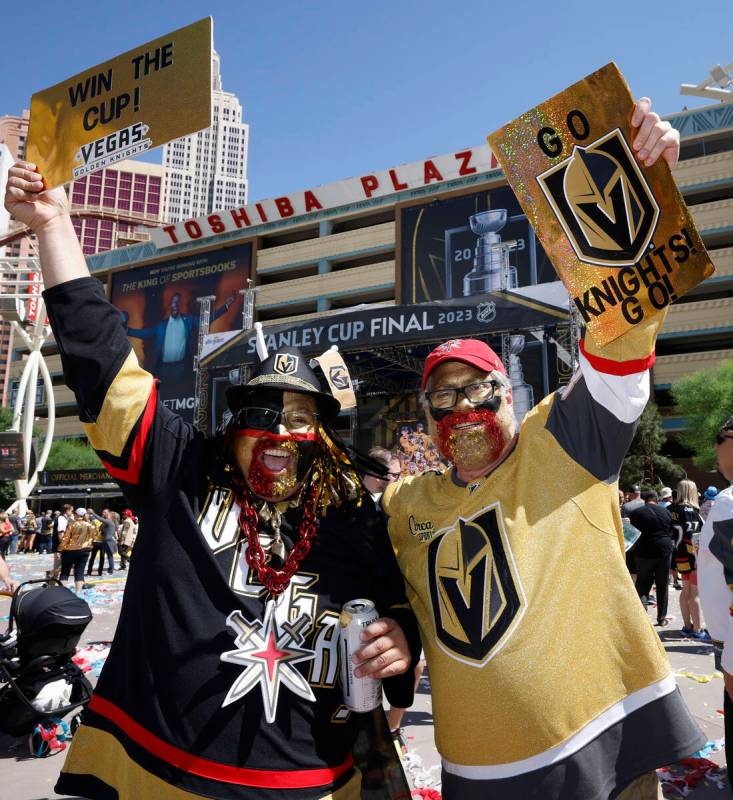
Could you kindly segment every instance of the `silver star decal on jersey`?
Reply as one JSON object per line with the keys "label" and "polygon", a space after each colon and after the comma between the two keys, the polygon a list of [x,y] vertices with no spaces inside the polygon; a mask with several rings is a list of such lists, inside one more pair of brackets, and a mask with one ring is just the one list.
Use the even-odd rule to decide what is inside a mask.
{"label": "silver star decal on jersey", "polygon": [[267,723],[275,721],[280,686],[284,686],[303,699],[316,701],[309,682],[293,665],[315,658],[315,651],[302,647],[310,618],[305,613],[292,623],[286,622],[279,626],[276,617],[275,601],[270,600],[267,605],[264,621],[248,622],[239,610],[231,612],[226,621],[228,626],[234,630],[236,649],[224,653],[219,657],[223,661],[244,666],[244,670],[232,685],[222,705],[226,706],[241,699],[259,683],[262,695]]}

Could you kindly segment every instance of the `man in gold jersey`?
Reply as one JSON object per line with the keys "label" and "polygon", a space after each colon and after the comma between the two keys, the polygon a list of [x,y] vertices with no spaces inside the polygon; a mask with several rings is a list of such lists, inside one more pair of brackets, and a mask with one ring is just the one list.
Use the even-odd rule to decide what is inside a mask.
{"label": "man in gold jersey", "polygon": [[[617,482],[619,469],[649,395],[649,368],[653,362],[655,336],[665,314],[658,314],[602,349],[587,338],[581,345],[580,368],[568,386],[542,400],[517,427],[513,413],[511,387],[500,359],[488,345],[478,340],[453,340],[436,347],[426,360],[422,383],[431,436],[453,468],[442,474],[428,473],[389,486],[383,496],[392,542],[419,622],[432,685],[436,742],[443,761],[443,795],[446,800],[600,800],[662,797],[654,769],[695,752],[705,741],[680,696],[664,650],[637,597],[625,565]],[[673,166],[679,154],[679,136],[654,114],[646,97],[637,103],[632,122],[637,129],[633,146],[640,161],[647,165],[661,155]]]}

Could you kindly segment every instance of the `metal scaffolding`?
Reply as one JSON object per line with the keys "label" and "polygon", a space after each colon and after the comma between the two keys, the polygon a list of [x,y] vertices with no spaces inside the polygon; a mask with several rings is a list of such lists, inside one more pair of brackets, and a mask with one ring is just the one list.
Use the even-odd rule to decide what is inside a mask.
{"label": "metal scaffolding", "polygon": [[[44,469],[52,443],[55,424],[55,400],[50,372],[42,354],[42,347],[51,334],[42,294],[43,286],[39,260],[35,257],[1,257],[0,262],[0,319],[11,324],[15,333],[26,346],[29,352],[19,383],[10,431],[22,434],[23,446],[23,460],[26,477],[15,481],[16,499],[7,511],[16,510],[21,516],[27,512],[27,501],[37,482],[39,472]],[[35,420],[36,394],[39,373],[43,382],[48,414],[47,429],[40,455],[35,465],[31,464],[33,429]]]}

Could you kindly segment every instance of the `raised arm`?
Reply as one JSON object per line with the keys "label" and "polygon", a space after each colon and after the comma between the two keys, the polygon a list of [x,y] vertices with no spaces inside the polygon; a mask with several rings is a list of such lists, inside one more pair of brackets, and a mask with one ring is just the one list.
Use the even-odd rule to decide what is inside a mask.
{"label": "raised arm", "polygon": [[6,208],[16,219],[30,227],[38,240],[45,288],[49,289],[57,285],[77,278],[86,277],[90,274],[68,212],[67,195],[61,186],[44,192],[44,183],[34,164],[27,162],[18,162],[9,170],[5,202]]}
{"label": "raised arm", "polygon": [[[666,317],[666,309],[653,317],[640,323],[606,346],[600,347],[587,335],[581,344],[580,368],[568,386],[558,394],[548,418],[547,427],[567,452],[599,480],[612,484],[617,479],[622,463],[650,394],[649,370],[654,362],[656,337]],[[651,101],[644,96],[637,102],[632,118],[632,125],[637,129],[632,144],[637,159],[645,166],[651,166],[660,156],[672,167],[678,162],[680,147],[678,132],[651,110]]]}
{"label": "raised arm", "polygon": [[[142,470],[147,467],[145,490],[154,492],[168,481],[180,462],[181,455],[193,434],[187,425],[157,402],[156,384],[152,376],[140,367],[128,340],[118,311],[107,301],[103,286],[91,277],[70,219],[63,189],[44,191],[42,179],[31,164],[21,162],[10,169],[6,195],[6,209],[35,232],[39,239],[46,308],[61,357],[66,385],[75,393],[79,416],[88,438],[110,474],[120,482],[125,493],[134,501],[141,483]],[[154,469],[146,455],[149,443],[156,440]]]}

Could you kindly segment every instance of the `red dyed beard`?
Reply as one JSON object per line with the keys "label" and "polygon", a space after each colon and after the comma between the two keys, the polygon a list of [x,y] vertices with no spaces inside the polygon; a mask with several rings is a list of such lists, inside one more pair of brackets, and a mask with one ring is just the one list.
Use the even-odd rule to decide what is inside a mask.
{"label": "red dyed beard", "polygon": [[[256,438],[249,466],[244,477],[253,494],[262,499],[275,501],[287,499],[299,490],[310,467],[315,453],[316,434],[276,434],[266,431],[245,429],[238,431],[236,435]],[[266,456],[265,452],[270,449],[290,452],[289,460],[282,459],[283,465],[267,464],[268,460],[272,461],[273,456]]]}
{"label": "red dyed beard", "polygon": [[[495,413],[483,408],[478,408],[467,412],[452,412],[441,419],[435,421],[438,434],[438,446],[441,454],[452,462],[459,469],[473,471],[488,467],[498,460],[505,448],[507,437]],[[469,425],[473,426],[464,430],[455,430],[456,426]]]}

